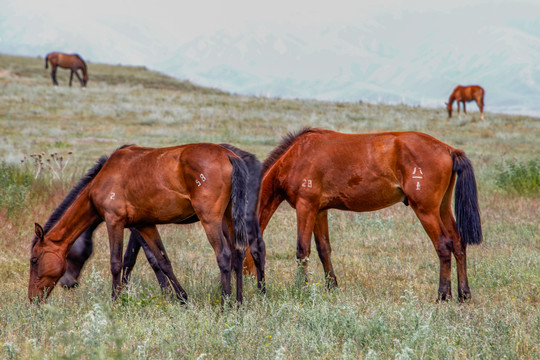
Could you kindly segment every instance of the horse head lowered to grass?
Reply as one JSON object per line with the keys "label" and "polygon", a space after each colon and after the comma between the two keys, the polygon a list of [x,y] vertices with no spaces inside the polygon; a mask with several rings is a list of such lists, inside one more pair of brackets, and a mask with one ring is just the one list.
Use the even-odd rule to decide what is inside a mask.
{"label": "horse head lowered to grass", "polygon": [[[44,229],[36,223],[31,252],[28,294],[29,299],[45,299],[66,270],[66,259],[73,243],[84,231],[104,221],[109,235],[113,298],[117,297],[121,289],[122,254],[123,232],[126,227],[134,228],[140,233],[156,260],[160,269],[168,279],[181,300],[187,300],[187,294],[177,281],[157,230],[156,224],[182,223],[196,216],[200,221],[214,250],[221,274],[222,300],[231,293],[231,269],[236,275],[236,300],[242,302],[242,263],[248,243],[245,219],[246,213],[248,175],[244,162],[231,151],[214,144],[202,143],[155,149],[133,146],[125,146],[114,152],[109,158],[99,162],[75,187],[72,201],[66,200],[66,211],[59,211],[58,219],[49,219]],[[224,225],[230,236],[224,236]]]}
{"label": "horse head lowered to grass", "polygon": [[[467,273],[466,256],[466,245],[481,243],[482,233],[475,177],[471,163],[462,150],[456,149],[426,134],[417,132],[393,132],[366,134],[345,134],[323,129],[306,128],[296,133],[287,135],[263,163],[263,172],[259,209],[259,221],[262,233],[281,202],[285,200],[297,211],[297,259],[305,271],[311,250],[311,238],[313,234],[329,287],[336,286],[337,282],[330,257],[331,253],[328,220],[328,209],[335,209],[359,212],[374,211],[402,202],[412,208],[432,242],[439,258],[440,266],[439,301],[451,298],[451,256],[456,257],[458,280],[458,294],[460,301],[470,297]],[[455,202],[456,222],[450,206],[455,185]]]}
{"label": "horse head lowered to grass", "polygon": [[[65,68],[70,70],[70,75],[69,86],[72,86],[72,81],[74,73],[79,80],[82,87],[85,87],[88,81],[88,73],[87,66],[85,62],[80,55],[76,54],[67,54],[59,52],[52,52],[47,54],[45,58],[45,69],[48,69],[48,63],[52,64],[51,65],[51,77],[54,85],[58,85],[56,77],[56,73],[57,67]],[[78,70],[81,70],[83,76],[82,79],[78,73]]]}
{"label": "horse head lowered to grass", "polygon": [[484,98],[485,92],[482,87],[477,85],[465,86],[458,85],[453,91],[449,98],[449,100],[446,104],[449,118],[451,118],[452,114],[452,110],[453,102],[456,101],[457,103],[458,117],[460,114],[460,103],[462,103],[464,113],[466,113],[466,102],[475,101],[479,108],[481,115],[481,120],[484,120]]}

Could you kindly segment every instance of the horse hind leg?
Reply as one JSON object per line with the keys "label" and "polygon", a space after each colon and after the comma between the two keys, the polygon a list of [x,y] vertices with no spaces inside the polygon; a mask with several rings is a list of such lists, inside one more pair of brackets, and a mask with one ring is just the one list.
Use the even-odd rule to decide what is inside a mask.
{"label": "horse hind leg", "polygon": [[337,278],[334,272],[331,260],[331,249],[329,236],[328,219],[328,211],[323,211],[317,215],[314,227],[314,236],[318,254],[324,269],[327,287],[330,289],[338,286]]}
{"label": "horse hind leg", "polygon": [[[246,220],[246,224],[248,232],[248,238],[250,243],[248,253],[247,251],[245,264],[248,265],[248,271],[251,275],[256,273],[257,279],[257,285],[259,290],[264,293],[266,292],[265,285],[265,257],[266,251],[264,242],[262,238],[261,232],[256,213],[248,214]],[[253,264],[250,269],[249,266],[250,264]],[[248,256],[251,260],[251,262],[249,261]]]}
{"label": "horse hind leg", "polygon": [[[441,218],[443,222],[445,230],[446,230],[452,240],[452,250],[456,260],[458,284],[458,298],[460,302],[471,298],[471,293],[468,282],[467,269],[466,249],[466,245],[462,243],[457,228],[456,222],[451,209],[451,198],[452,192],[451,190],[446,194],[441,207]],[[449,188],[449,189],[453,189],[453,182]]]}
{"label": "horse hind leg", "polygon": [[53,84],[53,85],[58,86],[58,83],[56,77],[56,72],[57,68],[56,66],[51,64],[51,76]]}
{"label": "horse hind leg", "polygon": [[231,295],[231,268],[232,252],[230,248],[228,240],[227,240],[223,231],[222,224],[220,221],[205,221],[200,215],[199,217],[204,228],[208,239],[211,245],[214,250],[219,269],[220,269],[220,278],[222,289],[221,304],[224,305],[225,299]]}
{"label": "horse hind leg", "polygon": [[[236,299],[239,304],[243,301],[243,263],[245,256],[245,251],[243,251],[236,249],[232,242],[232,237],[234,236],[234,232],[232,219],[230,216],[226,216],[222,224],[223,235],[225,236],[228,245],[232,252],[231,261],[231,268],[235,275],[236,279]],[[227,210],[230,211],[230,208]]]}
{"label": "horse hind leg", "polygon": [[75,71],[71,70],[70,75],[69,86],[71,87],[72,85],[72,81],[74,72]]}
{"label": "horse hind leg", "polygon": [[481,119],[483,122],[484,118],[484,110],[483,112],[484,106],[483,99],[476,99],[476,102],[479,108],[481,116]]}
{"label": "horse hind leg", "polygon": [[440,266],[440,275],[437,301],[445,301],[452,298],[451,285],[451,257],[453,249],[453,242],[446,231],[443,223],[439,214],[439,209],[422,209],[416,204],[411,202],[411,206],[422,224],[424,229],[432,241],[439,258]]}

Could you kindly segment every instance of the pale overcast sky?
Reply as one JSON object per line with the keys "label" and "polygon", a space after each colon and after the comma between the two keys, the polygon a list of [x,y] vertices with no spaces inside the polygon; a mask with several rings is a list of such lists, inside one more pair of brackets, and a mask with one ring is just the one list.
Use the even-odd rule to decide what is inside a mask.
{"label": "pale overcast sky", "polygon": [[[489,87],[490,98],[496,100],[502,111],[540,112],[537,99],[540,94],[540,0],[361,0],[353,1],[281,0],[263,1],[249,0],[145,1],[83,0],[0,0],[0,53],[33,56],[42,56],[51,51],[77,52],[90,62],[141,65],[207,86],[218,87],[235,93],[288,97],[302,97],[332,100],[405,101],[414,104],[438,104],[454,84],[464,82],[481,82]],[[511,93],[515,87],[521,89],[523,94]]]}

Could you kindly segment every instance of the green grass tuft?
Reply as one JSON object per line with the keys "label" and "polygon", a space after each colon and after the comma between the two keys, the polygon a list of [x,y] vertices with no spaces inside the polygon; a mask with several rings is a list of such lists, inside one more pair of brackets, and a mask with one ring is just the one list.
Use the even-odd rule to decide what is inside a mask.
{"label": "green grass tuft", "polygon": [[501,170],[496,179],[496,184],[502,189],[515,192],[521,195],[525,195],[540,196],[540,158],[536,159],[531,159],[526,162],[513,162],[507,165]]}

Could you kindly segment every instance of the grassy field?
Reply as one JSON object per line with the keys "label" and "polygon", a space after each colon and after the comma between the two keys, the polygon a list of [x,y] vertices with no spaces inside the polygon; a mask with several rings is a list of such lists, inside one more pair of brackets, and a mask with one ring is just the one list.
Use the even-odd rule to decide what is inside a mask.
{"label": "grassy field", "polygon": [[[440,109],[366,104],[273,99],[233,95],[175,80],[144,68],[89,64],[89,87],[67,86],[69,72],[58,70],[59,87],[53,87],[42,58],[28,58],[0,55],[0,264],[0,358],[15,359],[177,359],[366,359],[540,359],[540,227],[540,209],[537,179],[540,148],[540,119],[489,113],[489,97],[486,101],[486,120],[482,122],[473,104],[465,117],[448,119],[442,101]],[[258,295],[254,279],[247,279],[243,306],[220,308],[219,269],[200,224],[159,228],[180,282],[189,294],[189,303],[185,308],[161,293],[149,265],[141,256],[130,286],[117,302],[111,302],[108,240],[103,226],[95,233],[96,252],[84,270],[79,288],[71,292],[57,287],[46,304],[37,308],[27,300],[29,246],[35,222],[43,224],[74,183],[100,157],[127,143],[156,147],[203,141],[233,144],[264,158],[286,133],[307,126],[317,126],[345,132],[369,132],[393,130],[416,130],[426,132],[449,144],[464,149],[476,168],[485,243],[468,249],[469,280],[474,299],[464,304],[452,301],[436,305],[439,265],[434,248],[411,209],[400,204],[377,212],[358,214],[330,210],[330,232],[333,248],[333,260],[340,287],[330,292],[325,289],[322,267],[314,250],[308,270],[310,282],[303,285],[295,264],[296,222],[294,210],[284,203],[272,219],[264,235],[267,248],[267,296]],[[501,178],[514,164],[530,164],[532,176],[514,171],[514,181],[532,177],[532,190],[524,195],[508,186],[500,188]],[[37,175],[36,153],[47,159]],[[453,293],[457,283],[453,266]]]}

